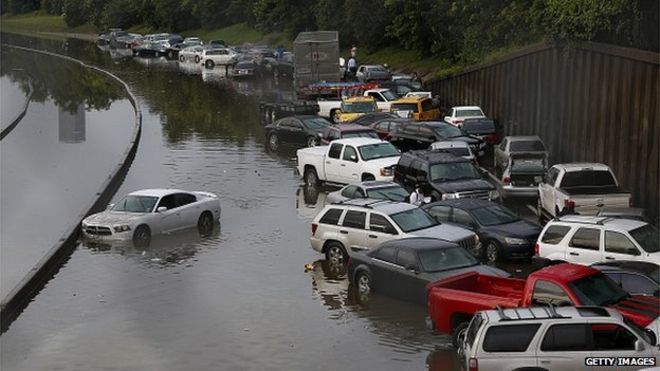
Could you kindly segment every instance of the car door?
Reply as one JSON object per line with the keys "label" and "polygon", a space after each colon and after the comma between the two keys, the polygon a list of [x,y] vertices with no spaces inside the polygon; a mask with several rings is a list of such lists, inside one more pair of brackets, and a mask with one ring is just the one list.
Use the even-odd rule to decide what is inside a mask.
{"label": "car door", "polygon": [[343,182],[342,173],[346,167],[341,166],[342,163],[340,158],[343,149],[343,145],[338,143],[331,143],[328,153],[325,159],[325,169],[327,180],[334,182]]}
{"label": "car door", "polygon": [[602,261],[602,253],[600,248],[601,232],[600,228],[583,227],[577,228],[577,229],[569,240],[566,250],[566,261],[579,264],[588,265]]}
{"label": "car door", "polygon": [[375,212],[370,212],[368,221],[369,229],[367,237],[367,242],[370,246],[374,246],[390,240],[397,239],[398,233],[397,231],[386,217]]}
{"label": "car door", "polygon": [[[167,195],[161,198],[156,208],[157,216],[155,220],[157,224],[149,227],[152,229],[152,234],[154,234],[157,229],[162,233],[167,233],[176,229],[179,224],[179,219],[180,215],[176,207],[175,193],[170,195]],[[157,211],[162,207],[167,208],[161,211]]]}
{"label": "car door", "polygon": [[295,119],[290,119],[289,124],[290,125],[291,139],[293,143],[307,145],[307,134],[304,127],[302,123]]}
{"label": "car door", "polygon": [[294,135],[291,123],[292,119],[288,118],[284,118],[278,123],[277,128],[277,134],[279,138],[282,142],[289,143],[294,143]]}
{"label": "car door", "polygon": [[176,228],[181,229],[196,226],[202,211],[196,196],[188,193],[177,193],[175,196],[176,209],[178,210],[179,218],[179,224]]}
{"label": "car door", "polygon": [[494,166],[498,169],[502,169],[507,165],[503,164],[503,159],[506,155],[505,154],[508,143],[508,139],[506,137],[496,148],[495,146],[494,155],[494,162],[495,160]]}
{"label": "car door", "polygon": [[537,358],[538,366],[544,369],[556,371],[564,371],[583,370],[585,367],[585,358],[590,356],[591,341],[590,330],[588,324],[576,323],[570,324],[556,324],[548,326],[541,342],[540,348],[537,352]]}
{"label": "car door", "polygon": [[543,209],[549,213],[554,213],[555,205],[555,193],[554,186],[557,180],[559,174],[559,170],[555,167],[551,167],[546,173],[544,177],[544,181],[539,185],[540,189],[540,196]]}
{"label": "car door", "polygon": [[361,180],[361,165],[359,159],[358,154],[354,146],[345,145],[340,164],[341,173],[340,174],[343,182],[348,184],[357,182]]}
{"label": "car door", "polygon": [[339,229],[339,233],[343,235],[348,244],[349,255],[356,252],[364,252],[370,249],[366,242],[366,218],[367,214],[366,211],[352,210],[348,209],[342,221],[342,225]]}
{"label": "car door", "polygon": [[380,248],[377,253],[373,255],[371,268],[373,277],[372,278],[373,291],[390,292],[393,285],[397,285],[398,279],[403,269],[395,264],[396,254],[396,248],[388,246],[385,246]]}
{"label": "car door", "polygon": [[606,230],[604,234],[604,261],[621,260],[638,260],[641,255],[641,253],[639,249],[625,234],[613,231]]}
{"label": "car door", "polygon": [[396,287],[399,292],[397,296],[404,300],[422,304],[426,302],[426,282],[421,276],[421,268],[416,255],[413,251],[406,249],[398,249],[396,264],[403,269],[402,270]]}

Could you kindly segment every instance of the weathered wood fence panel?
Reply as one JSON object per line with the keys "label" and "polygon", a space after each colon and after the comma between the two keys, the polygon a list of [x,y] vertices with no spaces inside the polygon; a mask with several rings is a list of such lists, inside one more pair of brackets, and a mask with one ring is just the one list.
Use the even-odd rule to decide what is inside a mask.
{"label": "weathered wood fence panel", "polygon": [[659,146],[660,138],[658,100],[660,56],[656,53],[601,44],[584,43],[571,46],[540,44],[534,45],[496,62],[475,66],[458,75],[428,82],[428,87],[448,107],[455,105],[480,105],[488,116],[498,120],[505,135],[539,135],[546,143],[551,152],[551,162],[602,162],[612,167],[623,186],[633,193],[633,205],[647,208],[652,217],[658,218],[660,198]]}

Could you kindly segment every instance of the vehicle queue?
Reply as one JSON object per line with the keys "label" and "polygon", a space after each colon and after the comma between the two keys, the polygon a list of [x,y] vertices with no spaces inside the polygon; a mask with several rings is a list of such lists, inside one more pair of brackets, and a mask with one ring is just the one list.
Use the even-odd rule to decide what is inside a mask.
{"label": "vehicle queue", "polygon": [[[584,362],[584,354],[607,351],[609,355],[639,357],[657,363],[660,307],[659,230],[630,204],[630,194],[620,189],[614,173],[607,165],[591,163],[551,164],[543,139],[536,136],[509,136],[477,106],[454,106],[442,113],[439,101],[405,78],[396,78],[380,66],[360,66],[359,82],[323,85],[337,95],[337,99],[322,99],[308,116],[293,113],[266,123],[264,129],[267,151],[278,151],[285,147],[306,147],[296,151],[296,169],[306,187],[344,186],[328,196],[328,203],[311,222],[311,246],[333,264],[346,265],[348,278],[365,300],[375,292],[426,305],[431,330],[452,335],[458,354],[467,369],[509,369],[501,358],[491,359],[494,353],[523,353],[518,368],[572,370],[577,363],[558,361],[559,352]],[[131,195],[103,214],[83,221],[83,232],[87,238],[112,239],[116,234],[143,244],[152,233],[197,225],[201,232],[219,220],[220,204],[213,194],[172,190],[148,190]],[[136,56],[161,56],[209,68],[232,64],[232,77],[257,77],[268,71],[278,77],[291,72],[286,60],[294,56],[260,46],[236,48],[219,41],[205,45],[197,38],[184,39],[162,34],[143,37],[110,31],[108,45],[128,44]],[[524,259],[543,267],[525,279],[510,278],[508,273],[489,265],[503,259]],[[538,224],[523,220],[503,204],[504,197],[536,197]],[[571,334],[561,324],[573,321],[575,329],[589,328],[581,345],[558,344]],[[495,325],[515,323],[537,327],[519,340],[510,326],[497,337]],[[608,264],[624,267],[635,275],[648,277],[645,284],[622,279],[622,274],[601,269]],[[196,207],[181,224],[166,220],[168,213],[184,211]],[[416,191],[424,195],[421,206],[411,204],[407,195]],[[595,316],[608,326],[588,324],[576,319]],[[148,214],[143,224],[135,224],[135,213]],[[621,340],[604,341],[603,331]],[[533,322],[545,318],[543,328]],[[574,310],[555,307],[576,306]],[[368,81],[373,74],[379,81]]]}

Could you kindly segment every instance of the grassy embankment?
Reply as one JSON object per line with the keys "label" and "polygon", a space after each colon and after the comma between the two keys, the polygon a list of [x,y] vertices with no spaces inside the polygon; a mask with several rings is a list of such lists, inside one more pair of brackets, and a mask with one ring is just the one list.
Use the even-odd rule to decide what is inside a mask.
{"label": "grassy embankment", "polygon": [[[87,39],[95,39],[97,31],[93,25],[84,25],[73,28],[67,27],[61,16],[46,15],[39,13],[32,13],[18,16],[5,15],[0,18],[0,31],[27,34],[38,34],[43,37],[61,38],[66,37],[75,37]],[[420,53],[396,47],[386,47],[368,54],[362,47],[358,52],[359,63],[388,63],[393,70],[409,72],[416,71],[423,76],[429,77],[458,71],[460,67],[452,66],[445,60],[438,58],[422,58]],[[180,32],[184,36],[196,36],[205,40],[216,39],[221,39],[231,44],[254,43],[261,43],[273,46],[281,45],[290,50],[294,42],[282,33],[273,33],[265,34],[251,28],[244,23],[240,23],[220,29],[210,30],[199,29]],[[137,26],[129,29],[129,31],[143,34],[156,32],[156,30],[143,26]],[[349,56],[349,50],[342,50],[342,56]]]}

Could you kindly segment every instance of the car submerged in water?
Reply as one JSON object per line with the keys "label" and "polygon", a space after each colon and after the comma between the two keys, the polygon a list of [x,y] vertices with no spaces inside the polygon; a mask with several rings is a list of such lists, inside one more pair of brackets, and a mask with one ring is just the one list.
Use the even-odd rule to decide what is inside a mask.
{"label": "car submerged in water", "polygon": [[218,198],[215,194],[206,192],[191,192],[173,189],[146,189],[130,193],[118,203],[109,205],[107,210],[89,216],[82,221],[82,232],[84,237],[93,241],[132,240],[137,246],[148,246],[153,235],[173,232],[196,226],[202,234],[209,234],[213,229],[215,222],[219,220],[221,213],[221,206]]}

